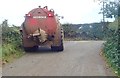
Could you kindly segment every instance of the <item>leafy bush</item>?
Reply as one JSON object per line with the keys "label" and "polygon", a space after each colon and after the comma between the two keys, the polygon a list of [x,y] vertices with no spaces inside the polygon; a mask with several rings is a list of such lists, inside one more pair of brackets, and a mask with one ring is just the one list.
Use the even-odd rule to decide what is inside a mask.
{"label": "leafy bush", "polygon": [[15,26],[14,25],[10,27],[7,23],[7,20],[3,21],[3,23],[1,24],[2,30],[2,60],[7,62],[11,60],[10,58],[15,58],[20,56],[24,53],[21,52],[23,52],[21,48],[20,49],[21,43],[21,36],[19,32],[19,27]]}
{"label": "leafy bush", "polygon": [[119,42],[120,32],[119,34],[120,30],[116,29],[117,26],[114,26],[114,25],[116,21],[110,24],[110,25],[113,25],[113,27],[111,26],[110,27],[107,32],[107,36],[106,34],[107,38],[107,40],[105,44],[104,45],[104,53],[106,57],[108,60],[108,61],[113,69],[114,69],[116,74],[118,74],[119,77],[120,75],[120,52],[119,48],[120,48]]}

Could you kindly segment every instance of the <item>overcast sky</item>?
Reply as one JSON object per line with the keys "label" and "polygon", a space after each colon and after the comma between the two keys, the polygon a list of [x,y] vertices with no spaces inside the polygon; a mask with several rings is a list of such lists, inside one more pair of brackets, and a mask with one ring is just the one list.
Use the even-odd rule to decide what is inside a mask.
{"label": "overcast sky", "polygon": [[28,13],[31,10],[38,7],[40,5],[42,7],[46,6],[47,4],[48,8],[48,9],[52,9],[51,8],[55,10],[55,14],[56,13],[61,16],[64,16],[64,19],[61,19],[60,22],[63,23],[72,23],[74,24],[87,23],[100,22],[102,19],[102,15],[98,14],[99,10],[100,12],[100,7],[97,2],[94,2],[94,0],[1,0],[0,3],[0,24],[4,19],[8,19],[8,23],[12,25],[12,24],[20,26],[21,24],[24,20],[24,15]]}

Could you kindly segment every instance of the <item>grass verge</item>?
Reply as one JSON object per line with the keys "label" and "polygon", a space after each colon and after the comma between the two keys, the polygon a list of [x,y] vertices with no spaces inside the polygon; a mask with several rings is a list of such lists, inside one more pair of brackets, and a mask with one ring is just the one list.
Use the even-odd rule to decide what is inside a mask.
{"label": "grass verge", "polygon": [[23,48],[19,48],[17,47],[13,44],[3,44],[2,47],[2,65],[6,65],[4,64],[12,62],[14,59],[21,57],[25,52],[21,49]]}

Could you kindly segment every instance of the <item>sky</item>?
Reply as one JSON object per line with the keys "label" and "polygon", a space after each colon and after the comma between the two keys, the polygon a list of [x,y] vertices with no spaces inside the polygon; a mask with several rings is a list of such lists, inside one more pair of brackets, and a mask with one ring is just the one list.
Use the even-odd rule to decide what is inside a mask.
{"label": "sky", "polygon": [[[67,23],[80,24],[87,23],[100,22],[102,19],[102,15],[97,13],[100,11],[100,7],[102,6],[98,5],[98,2],[94,2],[94,0],[1,0],[0,3],[0,23],[3,23],[1,22],[5,20],[3,19],[7,19],[9,24],[11,25],[13,24],[19,26],[21,25],[25,18],[24,19],[25,14],[26,14],[33,9],[39,7],[37,6],[45,7],[43,6],[48,6],[48,9],[54,9],[55,13],[59,15],[59,16],[63,16],[65,18],[60,20],[60,21],[62,24]],[[111,21],[113,20],[108,19]]]}

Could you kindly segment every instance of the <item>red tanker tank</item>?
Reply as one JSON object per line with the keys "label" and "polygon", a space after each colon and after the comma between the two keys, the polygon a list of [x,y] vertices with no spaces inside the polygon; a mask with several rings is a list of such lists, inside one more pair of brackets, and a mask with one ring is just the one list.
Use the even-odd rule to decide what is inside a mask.
{"label": "red tanker tank", "polygon": [[52,9],[48,10],[47,6],[46,6],[43,8],[42,9],[39,5],[39,8],[36,8],[32,10],[27,14],[25,16],[25,20],[22,24],[20,31],[22,35],[23,46],[25,51],[37,50],[38,46],[46,46],[46,45],[51,47],[52,50],[57,51],[63,51],[64,47],[63,46],[63,30],[61,24],[59,22],[58,16],[56,15],[54,15],[54,10]]}

